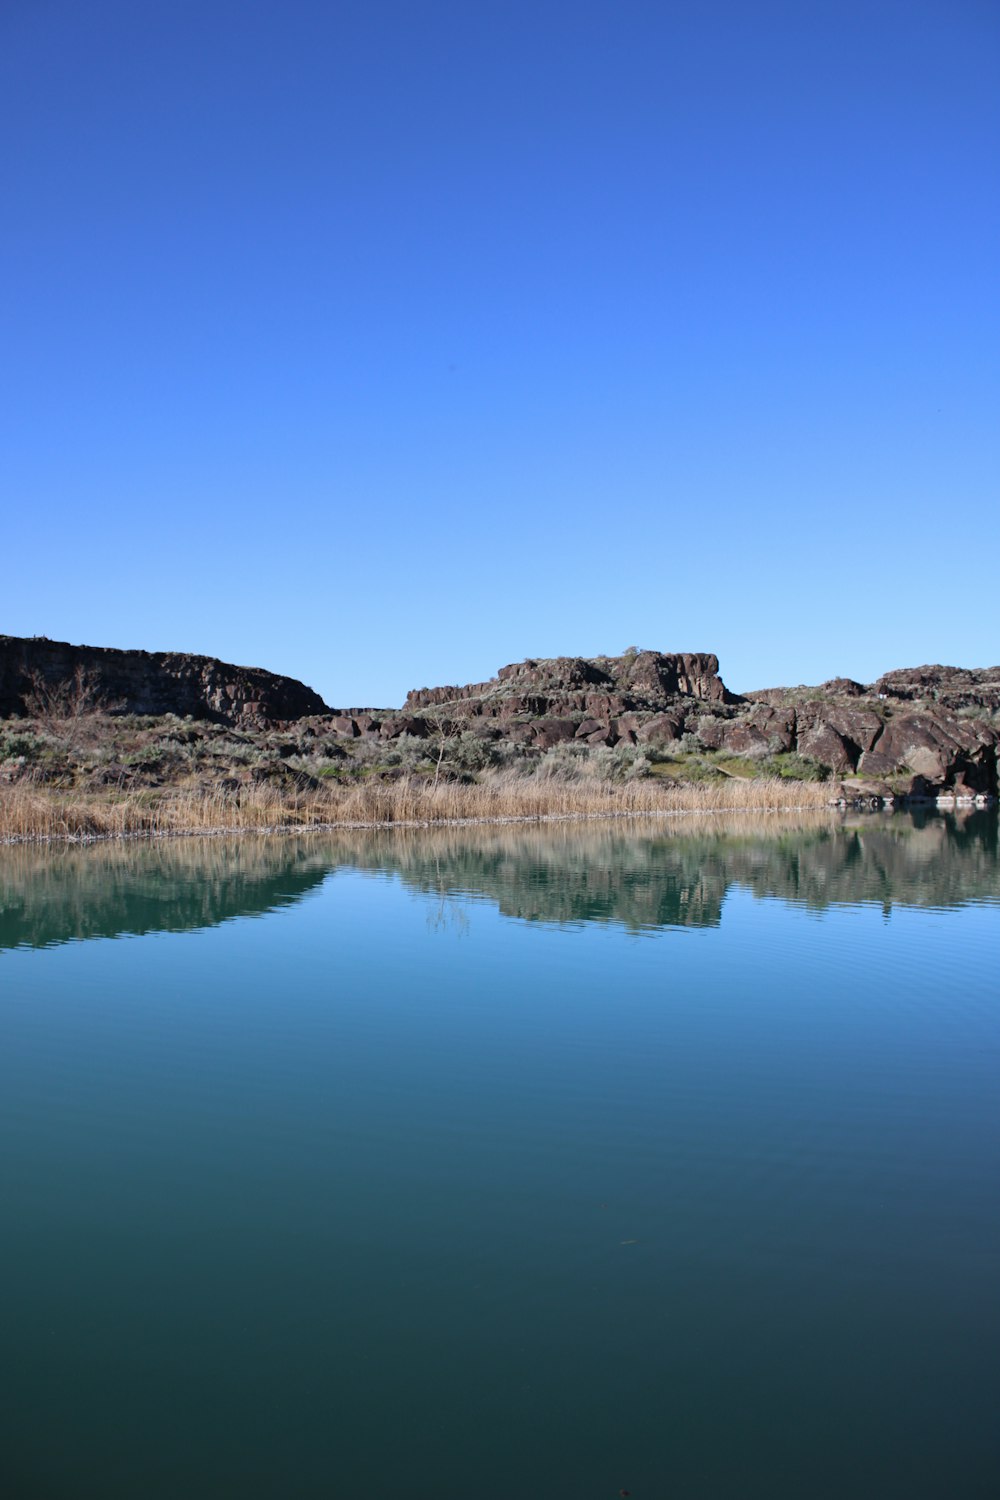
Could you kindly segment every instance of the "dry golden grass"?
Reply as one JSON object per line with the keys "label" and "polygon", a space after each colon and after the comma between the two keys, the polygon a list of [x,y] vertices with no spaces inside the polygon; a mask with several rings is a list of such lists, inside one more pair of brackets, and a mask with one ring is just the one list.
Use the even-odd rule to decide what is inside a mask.
{"label": "dry golden grass", "polygon": [[830,789],[820,784],[770,779],[664,786],[646,779],[622,784],[535,778],[499,773],[471,785],[411,778],[324,786],[315,791],[295,792],[262,784],[242,787],[238,794],[170,788],[132,792],[79,793],[20,782],[0,789],[0,839],[6,842],[58,838],[107,838],[162,834],[262,830],[320,827],[369,827],[475,821],[494,821],[626,816],[692,811],[763,811],[820,808],[829,805]]}

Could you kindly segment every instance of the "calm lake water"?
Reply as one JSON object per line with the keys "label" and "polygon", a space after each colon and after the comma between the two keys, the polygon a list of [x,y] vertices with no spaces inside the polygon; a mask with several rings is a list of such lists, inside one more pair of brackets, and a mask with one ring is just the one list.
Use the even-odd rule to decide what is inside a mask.
{"label": "calm lake water", "polygon": [[357,1496],[385,1500],[699,1500],[967,1500],[1000,1494],[1000,874],[995,813],[960,817],[562,825],[290,839],[176,840],[147,846],[0,850],[0,1383],[0,1491],[13,1500],[287,1500]]}

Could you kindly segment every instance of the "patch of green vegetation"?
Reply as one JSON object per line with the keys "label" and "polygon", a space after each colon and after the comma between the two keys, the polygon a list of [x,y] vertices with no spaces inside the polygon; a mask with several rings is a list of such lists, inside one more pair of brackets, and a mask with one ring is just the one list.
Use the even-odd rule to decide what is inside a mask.
{"label": "patch of green vegetation", "polygon": [[753,780],[768,772],[762,770],[762,760],[736,756],[720,752],[712,756],[712,762],[724,774],[741,779]]}
{"label": "patch of green vegetation", "polygon": [[712,762],[711,752],[681,752],[676,755],[665,759],[658,759],[650,764],[650,775],[682,782],[700,782],[721,779],[722,774]]}
{"label": "patch of green vegetation", "polygon": [[774,754],[761,764],[765,774],[775,774],[784,779],[808,782],[823,782],[830,778],[830,768],[806,756],[791,751]]}
{"label": "patch of green vegetation", "polygon": [[42,736],[29,732],[12,731],[0,735],[0,760],[11,759],[22,759],[33,762],[41,759],[48,747],[47,741]]}
{"label": "patch of green vegetation", "polygon": [[140,746],[124,754],[122,758],[123,765],[150,768],[159,764],[165,759],[165,750],[161,745],[153,743]]}
{"label": "patch of green vegetation", "polygon": [[695,782],[717,780],[724,776],[747,780],[770,776],[796,781],[825,781],[830,775],[829,768],[795,752],[783,752],[760,758],[754,758],[706,749],[695,751],[684,748],[669,754],[664,753],[650,766],[651,774],[683,782]]}

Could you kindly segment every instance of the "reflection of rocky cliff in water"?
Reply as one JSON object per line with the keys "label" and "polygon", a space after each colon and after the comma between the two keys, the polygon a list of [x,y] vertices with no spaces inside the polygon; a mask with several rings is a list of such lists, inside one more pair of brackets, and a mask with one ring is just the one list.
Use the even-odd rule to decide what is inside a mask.
{"label": "reflection of rocky cliff in water", "polygon": [[974,901],[1000,902],[1000,867],[997,855],[997,816],[992,810],[969,811],[952,816],[924,812],[846,822],[823,838],[778,844],[769,850],[760,842],[734,850],[729,866],[731,879],[761,897],[773,897],[820,910],[835,904],[879,903],[888,912],[893,906],[954,907]]}
{"label": "reflection of rocky cliff in water", "polygon": [[330,867],[317,842],[246,836],[239,839],[184,839],[90,846],[17,847],[0,850],[0,949],[18,946],[47,946],[74,940],[211,927],[235,917],[260,914],[295,903],[320,884]]}
{"label": "reflection of rocky cliff in water", "polygon": [[294,904],[338,868],[396,874],[408,888],[443,901],[474,897],[494,902],[506,917],[553,923],[619,923],[632,929],[718,926],[730,887],[820,910],[836,904],[877,903],[887,910],[896,905],[951,907],[978,900],[1000,902],[996,811],[972,811],[950,815],[923,813],[844,818],[823,814],[657,819],[318,834],[299,837],[169,840],[137,844],[0,850],[0,947],[47,945],[76,939],[202,928]]}
{"label": "reflection of rocky cliff in water", "polygon": [[838,820],[826,815],[668,819],[391,832],[345,835],[326,846],[338,864],[396,872],[407,885],[440,898],[477,897],[494,900],[503,914],[520,919],[560,923],[617,922],[634,929],[718,926],[730,886],[819,910],[835,904],[953,906],[974,900],[1000,901],[996,814],[987,810],[947,816],[930,812]]}

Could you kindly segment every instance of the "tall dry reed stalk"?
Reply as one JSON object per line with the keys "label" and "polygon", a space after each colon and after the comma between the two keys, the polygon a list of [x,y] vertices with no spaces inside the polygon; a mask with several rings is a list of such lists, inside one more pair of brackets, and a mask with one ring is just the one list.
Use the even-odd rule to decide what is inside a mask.
{"label": "tall dry reed stalk", "polygon": [[296,792],[262,785],[247,785],[236,795],[226,792],[165,788],[161,791],[77,793],[18,783],[0,790],[0,840],[115,837],[172,833],[347,826],[377,827],[386,825],[623,816],[688,811],[766,811],[827,807],[831,793],[822,784],[791,782],[775,778],[752,781],[733,780],[668,787],[645,780],[622,784],[533,778],[500,771],[473,784],[437,783],[415,778],[325,786],[313,791]]}

